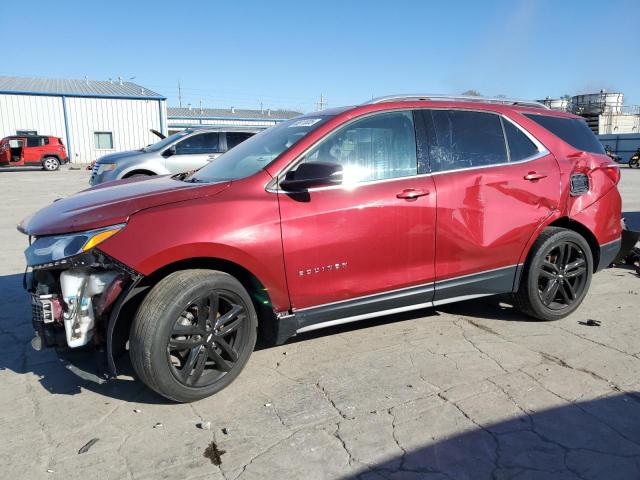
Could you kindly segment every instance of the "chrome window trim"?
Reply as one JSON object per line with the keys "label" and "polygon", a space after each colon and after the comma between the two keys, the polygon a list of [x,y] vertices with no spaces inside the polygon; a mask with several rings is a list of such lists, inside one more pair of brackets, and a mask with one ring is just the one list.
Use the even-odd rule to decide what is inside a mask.
{"label": "chrome window trim", "polygon": [[[420,178],[435,175],[512,165],[517,165],[537,160],[549,154],[549,150],[535,137],[523,127],[513,120],[501,113],[485,110],[456,107],[424,107],[420,108],[412,107],[406,107],[374,112],[354,118],[343,124],[339,127],[347,126],[355,121],[378,114],[410,110],[410,111],[427,110],[445,110],[468,111],[497,115],[504,121],[508,121],[523,133],[531,140],[538,149],[538,153],[524,159],[514,162],[508,162],[449,170],[399,177],[361,182],[351,185],[338,185],[322,187],[317,187],[306,190],[308,192],[342,189],[353,190],[363,186],[384,182]],[[333,130],[315,142],[294,160],[277,172],[265,186],[265,191],[269,193],[300,193],[282,190],[277,188],[278,177],[295,168],[308,153],[336,130]],[[510,156],[506,135],[503,130],[508,159]]]}
{"label": "chrome window trim", "polygon": [[[297,192],[291,192],[274,188],[271,184],[276,184],[280,176],[295,168],[304,159],[307,154],[337,130],[348,126],[357,121],[377,115],[399,112],[403,112],[408,110],[412,112],[417,109],[414,107],[405,107],[401,108],[397,108],[372,112],[356,117],[340,125],[335,129],[332,130],[312,144],[295,159],[276,173],[273,177],[265,186],[266,192],[275,193],[281,192],[286,193],[299,193]],[[373,180],[368,182],[359,182],[351,186],[347,186],[339,185],[327,187],[319,187],[306,190],[309,192],[324,189],[347,188],[352,189],[364,184],[377,183],[383,181],[413,178],[417,176],[418,166],[416,151],[416,175],[412,175],[404,177],[396,177],[388,179]],[[414,126],[414,139],[415,137],[415,122],[411,119]]]}
{"label": "chrome window trim", "polygon": [[503,114],[497,112],[481,110],[454,108],[425,108],[422,110],[455,110],[470,111],[482,113],[486,113],[496,115],[503,121],[508,121],[525,135],[538,149],[538,153],[514,162],[510,161],[510,155],[506,133],[501,123],[507,156],[507,162],[496,163],[494,164],[468,167],[457,169],[453,169],[437,171],[432,171],[431,175],[438,175],[457,172],[513,165],[520,164],[536,160],[550,153],[546,147],[536,138],[520,125]]}
{"label": "chrome window trim", "polygon": [[431,174],[433,175],[452,174],[458,172],[483,169],[490,168],[503,167],[507,167],[511,165],[517,165],[534,161],[545,156],[549,154],[548,150],[534,155],[522,160],[514,162],[501,163],[489,165],[485,165],[473,167],[469,167],[458,169],[438,171]]}

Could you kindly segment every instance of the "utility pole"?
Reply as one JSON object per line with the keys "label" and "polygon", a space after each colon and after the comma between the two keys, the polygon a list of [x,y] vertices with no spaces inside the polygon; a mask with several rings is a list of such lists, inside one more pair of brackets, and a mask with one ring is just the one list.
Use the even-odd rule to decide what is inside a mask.
{"label": "utility pole", "polygon": [[182,108],[182,100],[181,85],[179,80],[178,82],[178,91],[179,103],[179,107]]}
{"label": "utility pole", "polygon": [[324,99],[323,94],[322,95],[321,93],[319,102],[316,102],[317,107],[317,111],[322,111],[326,105],[327,104]]}

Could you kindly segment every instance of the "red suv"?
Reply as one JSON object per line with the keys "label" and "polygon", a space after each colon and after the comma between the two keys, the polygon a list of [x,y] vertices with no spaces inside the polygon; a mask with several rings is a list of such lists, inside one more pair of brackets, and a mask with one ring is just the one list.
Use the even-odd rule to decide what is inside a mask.
{"label": "red suv", "polygon": [[114,357],[123,352],[128,341],[130,358],[139,377],[153,390],[173,400],[187,402],[208,396],[227,386],[244,367],[254,347],[258,332],[279,344],[295,334],[327,326],[507,292],[524,313],[538,320],[556,320],[573,312],[586,296],[593,273],[608,265],[620,248],[621,199],[616,185],[620,174],[582,118],[528,102],[425,96],[385,97],[359,106],[317,112],[286,121],[251,138],[195,173],[120,181],[95,187],[53,203],[18,226],[34,240],[24,254],[33,272],[30,283],[36,332],[35,345],[105,345],[110,367],[115,374]]}
{"label": "red suv", "polygon": [[8,136],[0,140],[0,166],[42,166],[43,170],[53,171],[57,170],[60,165],[68,162],[68,156],[64,144],[60,138],[51,136],[33,135]]}

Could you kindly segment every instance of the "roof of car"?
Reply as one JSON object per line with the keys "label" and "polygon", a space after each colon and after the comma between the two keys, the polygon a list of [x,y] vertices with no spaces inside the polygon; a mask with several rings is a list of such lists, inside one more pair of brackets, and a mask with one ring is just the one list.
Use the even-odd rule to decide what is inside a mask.
{"label": "roof of car", "polygon": [[4,139],[28,138],[35,138],[39,137],[52,138],[60,138],[58,137],[53,135],[43,134],[39,134],[33,135],[29,134],[25,134],[23,135],[10,135],[3,138]]}
{"label": "roof of car", "polygon": [[264,127],[240,126],[235,126],[232,125],[228,126],[190,126],[182,131],[187,132],[198,132],[202,131],[225,132],[245,132],[256,133],[260,132],[266,128]]}
{"label": "roof of car", "polygon": [[0,76],[0,93],[12,94],[52,95],[59,96],[94,97],[107,98],[111,97],[118,98],[136,98],[165,100],[164,96],[147,88],[131,82],[123,82],[111,80],[100,80],[58,79],[34,77],[22,77]]}
{"label": "roof of car", "polygon": [[[476,109],[498,112],[514,111],[523,114],[531,114],[553,116],[577,119],[583,118],[568,112],[550,109],[546,106],[537,102],[522,100],[495,98],[436,95],[432,96],[396,95],[371,100],[362,104],[329,111],[315,112],[315,114],[329,115],[333,114],[337,115],[346,111],[381,111],[399,108],[453,108]],[[311,113],[304,116],[311,116]]]}

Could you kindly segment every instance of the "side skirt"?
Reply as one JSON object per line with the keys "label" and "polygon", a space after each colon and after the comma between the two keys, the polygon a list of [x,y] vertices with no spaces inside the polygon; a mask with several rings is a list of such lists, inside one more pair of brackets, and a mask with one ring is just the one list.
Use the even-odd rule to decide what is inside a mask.
{"label": "side skirt", "polygon": [[512,292],[517,278],[521,269],[521,265],[514,265],[428,284],[317,306],[294,311],[279,318],[279,328],[278,343],[283,343],[292,334],[301,333],[327,327],[398,313],[433,307],[440,305],[498,294]]}

